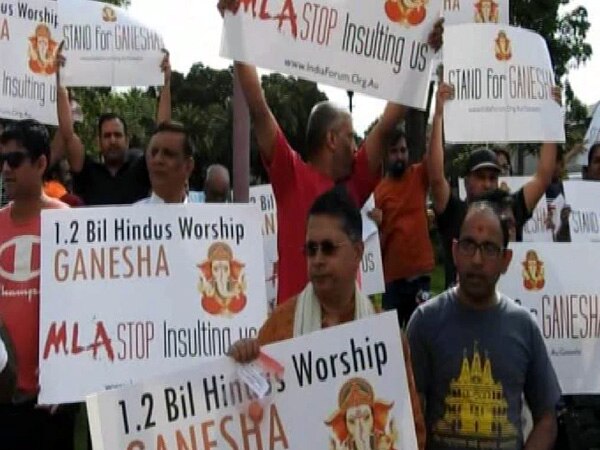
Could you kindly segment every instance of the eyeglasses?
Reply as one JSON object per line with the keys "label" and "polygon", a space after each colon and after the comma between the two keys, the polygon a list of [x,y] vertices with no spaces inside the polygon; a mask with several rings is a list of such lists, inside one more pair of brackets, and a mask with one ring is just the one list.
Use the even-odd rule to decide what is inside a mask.
{"label": "eyeglasses", "polygon": [[16,169],[22,165],[23,163],[29,156],[26,152],[21,152],[15,151],[17,152],[0,153],[0,169],[3,168],[5,161],[11,169]]}
{"label": "eyeglasses", "polygon": [[475,255],[479,249],[483,258],[492,259],[498,258],[504,250],[504,249],[500,247],[493,243],[489,242],[478,243],[471,239],[467,239],[469,238],[457,241],[458,249],[461,253],[467,256],[471,257]]}
{"label": "eyeglasses", "polygon": [[306,242],[304,246],[304,252],[307,257],[315,257],[320,249],[323,255],[327,257],[331,256],[335,254],[339,248],[346,244],[348,242],[342,242],[336,243],[330,240],[325,240],[320,242],[310,241]]}

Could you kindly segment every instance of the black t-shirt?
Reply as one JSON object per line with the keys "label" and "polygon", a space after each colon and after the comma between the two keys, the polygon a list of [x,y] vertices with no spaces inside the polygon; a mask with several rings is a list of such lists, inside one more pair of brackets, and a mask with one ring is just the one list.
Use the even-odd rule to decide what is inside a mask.
{"label": "black t-shirt", "polygon": [[110,172],[104,164],[95,161],[86,155],[81,173],[73,173],[73,191],[81,197],[86,205],[120,205],[131,204],[148,196],[150,191],[150,183],[146,164],[144,156],[134,156],[130,153],[125,163],[114,176]]}
{"label": "black t-shirt", "polygon": [[[452,192],[445,209],[442,213],[436,216],[438,229],[441,237],[445,256],[444,267],[445,265],[445,286],[448,287],[454,284],[456,280],[456,269],[453,262],[452,253],[452,243],[454,239],[458,239],[460,234],[460,228],[467,210],[467,202],[461,199]],[[522,188],[516,192],[512,194],[513,201],[512,206],[516,224],[516,237],[518,242],[522,241],[523,229],[524,224],[531,218],[532,213],[527,209]]]}

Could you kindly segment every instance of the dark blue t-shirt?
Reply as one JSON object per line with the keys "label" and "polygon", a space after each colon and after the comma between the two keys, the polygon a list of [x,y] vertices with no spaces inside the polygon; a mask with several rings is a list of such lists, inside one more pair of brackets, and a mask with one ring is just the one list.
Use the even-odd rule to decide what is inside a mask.
{"label": "dark blue t-shirt", "polygon": [[519,450],[524,447],[521,425],[522,397],[523,393],[534,418],[555,409],[560,397],[560,388],[539,329],[530,313],[502,294],[497,304],[486,310],[476,310],[465,306],[458,301],[455,290],[451,289],[419,307],[412,316],[408,328],[414,375],[418,391],[424,396],[427,431],[427,449],[504,449]]}

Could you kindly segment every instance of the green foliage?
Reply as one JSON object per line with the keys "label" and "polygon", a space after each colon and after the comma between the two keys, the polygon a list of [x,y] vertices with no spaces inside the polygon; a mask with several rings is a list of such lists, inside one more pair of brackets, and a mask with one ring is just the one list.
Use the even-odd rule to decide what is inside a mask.
{"label": "green foliage", "polygon": [[[199,63],[192,66],[187,76],[173,71],[171,83],[173,110],[173,119],[183,123],[190,132],[196,149],[196,168],[189,182],[192,188],[201,189],[205,169],[209,164],[220,163],[232,169],[232,135],[233,123],[232,102],[233,68],[214,70]],[[84,122],[77,125],[77,130],[89,153],[97,153],[96,129],[98,116],[104,112],[114,112],[123,116],[128,123],[132,146],[144,149],[154,124],[158,99],[156,88],[150,88],[146,92],[134,89],[128,92],[113,92],[109,89],[75,89],[74,93],[84,112]],[[313,83],[276,74],[263,77],[262,82],[267,100],[290,144],[299,151],[303,151],[307,120],[314,103],[328,99]],[[254,176],[266,180],[256,145],[253,139],[251,151],[251,171]]]}

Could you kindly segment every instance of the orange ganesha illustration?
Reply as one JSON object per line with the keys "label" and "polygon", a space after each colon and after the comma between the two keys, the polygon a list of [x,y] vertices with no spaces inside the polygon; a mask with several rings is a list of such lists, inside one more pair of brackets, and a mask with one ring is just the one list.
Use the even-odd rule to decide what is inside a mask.
{"label": "orange ganesha illustration", "polygon": [[244,264],[234,259],[233,253],[229,245],[223,242],[215,242],[208,248],[208,259],[197,266],[200,270],[200,279],[198,285],[198,289],[202,296],[201,304],[203,309],[210,314],[231,317],[243,310],[247,303]]}
{"label": "orange ganesha illustration", "polygon": [[108,6],[105,6],[102,10],[102,20],[105,22],[116,22],[117,18],[116,13],[114,9]]}
{"label": "orange ganesha illustration", "polygon": [[526,254],[525,261],[522,263],[523,267],[523,284],[525,288],[530,291],[536,291],[540,290],[545,286],[544,263],[539,258],[537,254],[534,250],[529,250]]}
{"label": "orange ganesha illustration", "polygon": [[407,27],[419,25],[425,20],[426,14],[426,6],[429,0],[387,0],[385,4],[385,10],[386,14],[391,21],[407,26]]}
{"label": "orange ganesha illustration", "polygon": [[55,57],[58,46],[58,43],[52,39],[51,32],[48,26],[44,24],[37,24],[34,36],[29,38],[28,54],[29,60],[28,64],[31,71],[36,74],[45,75],[51,75],[56,72],[55,61]]}
{"label": "orange ganesha illustration", "polygon": [[495,55],[497,60],[502,61],[507,61],[511,59],[512,55],[511,41],[509,40],[505,31],[500,31],[495,41]]}
{"label": "orange ganesha illustration", "polygon": [[498,23],[499,8],[497,3],[493,0],[479,0],[474,3],[475,13],[475,23]]}
{"label": "orange ganesha illustration", "polygon": [[393,417],[390,421],[388,415],[394,404],[376,398],[372,387],[366,379],[356,377],[349,380],[342,385],[338,395],[338,409],[324,423],[332,429],[333,436],[330,440],[330,450],[396,450],[395,446],[398,436]]}

